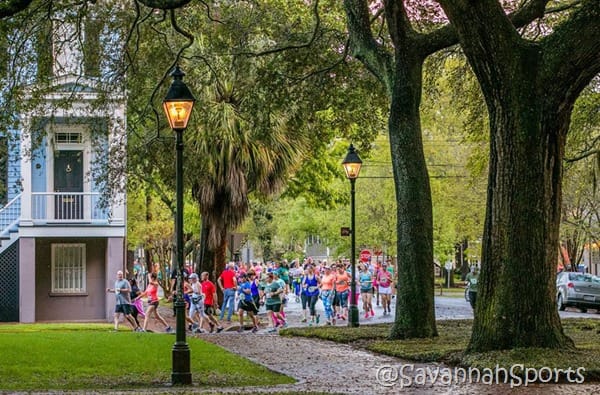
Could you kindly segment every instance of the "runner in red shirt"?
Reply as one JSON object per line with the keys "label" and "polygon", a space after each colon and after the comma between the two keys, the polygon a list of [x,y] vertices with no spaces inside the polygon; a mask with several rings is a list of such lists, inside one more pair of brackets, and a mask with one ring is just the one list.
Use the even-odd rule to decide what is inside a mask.
{"label": "runner in red shirt", "polygon": [[228,311],[227,317],[227,321],[231,323],[231,317],[233,313],[235,301],[235,296],[237,288],[237,284],[235,268],[235,264],[232,262],[230,262],[225,269],[221,274],[217,280],[217,284],[223,293],[223,302],[221,308],[220,316],[220,320],[223,320],[225,311],[226,307]]}
{"label": "runner in red shirt", "polygon": [[219,324],[214,316],[215,311],[214,306],[216,299],[216,288],[214,284],[208,279],[210,273],[206,272],[201,273],[201,284],[202,292],[204,295],[204,310],[208,320],[210,328],[210,332],[212,333],[216,326],[217,332],[221,332],[224,329]]}

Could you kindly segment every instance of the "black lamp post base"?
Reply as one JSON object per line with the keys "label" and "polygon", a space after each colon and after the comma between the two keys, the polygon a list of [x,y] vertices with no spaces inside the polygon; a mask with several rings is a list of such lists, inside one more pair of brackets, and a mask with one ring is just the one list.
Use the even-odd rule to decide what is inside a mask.
{"label": "black lamp post base", "polygon": [[192,376],[190,370],[190,350],[186,343],[184,347],[179,348],[177,344],[173,347],[172,354],[172,368],[171,383],[174,385],[192,385]]}
{"label": "black lamp post base", "polygon": [[350,306],[349,309],[348,326],[351,327],[359,327],[359,311],[357,306]]}

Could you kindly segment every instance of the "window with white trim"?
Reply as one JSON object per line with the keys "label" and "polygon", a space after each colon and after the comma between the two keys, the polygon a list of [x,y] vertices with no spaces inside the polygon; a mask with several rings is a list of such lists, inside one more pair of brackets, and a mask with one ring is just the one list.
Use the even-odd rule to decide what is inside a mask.
{"label": "window with white trim", "polygon": [[82,132],[57,132],[55,135],[55,140],[57,144],[81,144],[83,140],[83,136]]}
{"label": "window with white trim", "polygon": [[51,245],[51,269],[52,293],[65,294],[86,293],[86,255],[85,244],[73,243],[57,243]]}

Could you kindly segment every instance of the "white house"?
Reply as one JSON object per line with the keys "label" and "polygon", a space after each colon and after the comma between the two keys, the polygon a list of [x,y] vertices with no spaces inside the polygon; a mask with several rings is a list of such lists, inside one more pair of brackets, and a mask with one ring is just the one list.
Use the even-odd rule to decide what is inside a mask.
{"label": "white house", "polygon": [[34,103],[23,113],[17,114],[19,126],[12,133],[14,138],[8,149],[8,173],[4,178],[7,184],[7,199],[0,211],[0,322],[77,321],[106,320],[112,316],[115,295],[107,295],[104,288],[112,286],[116,271],[124,268],[126,245],[126,216],[123,172],[126,140],[126,99],[123,93],[105,91],[99,78],[90,78],[85,75],[79,29],[74,23],[56,22],[54,26],[53,49],[53,75],[49,89],[34,100],[35,84],[25,87],[25,100]]}

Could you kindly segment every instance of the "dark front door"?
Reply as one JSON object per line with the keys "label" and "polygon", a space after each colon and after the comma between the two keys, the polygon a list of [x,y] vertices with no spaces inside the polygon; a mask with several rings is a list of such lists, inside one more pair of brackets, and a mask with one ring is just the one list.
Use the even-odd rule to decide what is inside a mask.
{"label": "dark front door", "polygon": [[54,189],[58,194],[55,198],[55,219],[83,219],[83,197],[81,193],[83,190],[83,151],[73,150],[56,151],[54,161]]}

